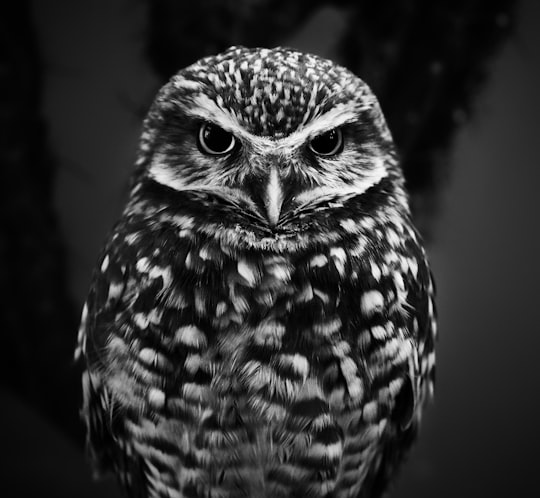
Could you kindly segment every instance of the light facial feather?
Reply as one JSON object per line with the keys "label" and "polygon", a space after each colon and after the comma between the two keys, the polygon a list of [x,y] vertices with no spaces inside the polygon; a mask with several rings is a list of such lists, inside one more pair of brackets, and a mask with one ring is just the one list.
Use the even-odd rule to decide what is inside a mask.
{"label": "light facial feather", "polygon": [[[173,161],[167,151],[155,152],[149,168],[149,176],[157,182],[175,190],[185,192],[193,191],[204,192],[240,202],[244,209],[255,212],[259,209],[244,189],[243,181],[251,175],[268,174],[268,183],[263,194],[266,209],[272,226],[278,224],[284,194],[280,186],[282,182],[287,182],[287,177],[294,168],[294,174],[303,178],[310,186],[299,191],[293,198],[293,205],[297,210],[313,204],[321,205],[325,199],[347,199],[361,194],[381,181],[388,174],[386,161],[378,154],[377,146],[368,154],[369,146],[365,146],[363,151],[354,148],[351,143],[345,143],[344,150],[334,157],[317,157],[315,167],[306,157],[306,148],[310,140],[328,131],[357,122],[359,117],[357,106],[346,104],[339,105],[301,125],[289,135],[281,138],[274,138],[256,135],[247,130],[234,113],[203,94],[197,94],[189,101],[194,105],[186,111],[188,118],[212,123],[235,136],[247,150],[237,163],[224,170],[219,166],[227,161],[227,157],[216,157],[201,178],[193,179],[183,174],[182,159]],[[185,155],[185,161],[206,160],[202,152],[195,150]]]}

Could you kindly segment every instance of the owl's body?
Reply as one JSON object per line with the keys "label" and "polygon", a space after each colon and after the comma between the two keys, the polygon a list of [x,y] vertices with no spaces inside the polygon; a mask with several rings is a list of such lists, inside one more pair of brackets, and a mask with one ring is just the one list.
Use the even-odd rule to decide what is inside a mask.
{"label": "owl's body", "polygon": [[378,106],[366,85],[345,70],[322,59],[283,49],[272,50],[235,48],[216,57],[207,58],[179,73],[160,93],[148,116],[130,200],[101,258],[83,315],[78,353],[86,356],[83,414],[87,424],[89,445],[99,467],[116,471],[132,497],[378,497],[414,437],[424,399],[432,384],[435,328],[430,274],[418,235],[412,225],[400,170],[396,163],[391,140]]}

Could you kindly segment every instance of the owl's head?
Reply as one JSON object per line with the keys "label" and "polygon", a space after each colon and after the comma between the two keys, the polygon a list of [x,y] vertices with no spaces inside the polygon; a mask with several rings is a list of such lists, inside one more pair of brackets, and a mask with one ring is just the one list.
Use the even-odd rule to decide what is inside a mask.
{"label": "owl's head", "polygon": [[158,186],[177,198],[179,206],[186,202],[204,202],[216,212],[229,213],[236,223],[268,235],[293,230],[314,223],[334,209],[371,192],[385,193],[390,199],[395,189],[400,190],[402,181],[396,162],[392,140],[376,98],[365,83],[346,69],[322,58],[288,49],[252,49],[233,47],[224,53],[203,59],[179,72],[160,91],[145,122],[138,165],[138,183]]}

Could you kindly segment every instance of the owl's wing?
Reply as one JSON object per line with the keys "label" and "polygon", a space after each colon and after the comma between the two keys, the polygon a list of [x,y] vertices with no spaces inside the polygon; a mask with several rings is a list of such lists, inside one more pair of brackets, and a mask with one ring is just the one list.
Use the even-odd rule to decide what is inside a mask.
{"label": "owl's wing", "polygon": [[107,472],[114,472],[128,492],[128,496],[141,498],[146,496],[143,492],[147,487],[147,470],[145,466],[145,462],[134,454],[124,433],[124,429],[122,423],[115,423],[117,409],[108,389],[102,382],[101,376],[87,369],[83,375],[83,407],[81,412],[87,428],[87,448],[93,461],[96,474],[100,475]]}
{"label": "owl's wing", "polygon": [[118,415],[121,408],[111,394],[104,381],[107,375],[105,356],[111,328],[123,326],[121,318],[126,305],[126,294],[128,286],[129,266],[120,262],[119,248],[114,237],[103,254],[94,273],[91,288],[83,310],[75,358],[85,362],[85,370],[82,377],[83,399],[81,415],[87,428],[87,450],[91,457],[97,475],[114,471],[129,492],[129,496],[143,496],[145,476],[144,462],[132,452],[124,432],[123,417]]}
{"label": "owl's wing", "polygon": [[417,275],[409,275],[407,290],[407,327],[413,347],[413,353],[404,372],[405,381],[394,402],[394,406],[379,455],[367,476],[360,498],[367,496],[374,498],[382,496],[407,455],[416,438],[421,418],[423,406],[428,398],[432,395],[435,376],[434,348],[436,336],[436,320],[434,304],[434,283],[423,252],[419,252]]}

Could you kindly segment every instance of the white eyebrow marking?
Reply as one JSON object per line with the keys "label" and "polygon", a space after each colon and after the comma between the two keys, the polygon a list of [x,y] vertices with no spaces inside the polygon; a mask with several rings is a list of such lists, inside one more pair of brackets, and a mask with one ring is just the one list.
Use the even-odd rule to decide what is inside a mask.
{"label": "white eyebrow marking", "polygon": [[206,183],[199,182],[191,183],[185,178],[180,175],[167,164],[167,160],[165,154],[157,153],[154,158],[149,168],[148,173],[149,177],[158,183],[180,192],[198,192],[196,193],[206,192],[210,193],[241,202],[250,209],[256,211],[257,209],[252,199],[240,188],[232,188],[224,186],[220,186],[217,188],[213,185],[212,178]]}
{"label": "white eyebrow marking", "polygon": [[159,183],[178,191],[186,190],[187,186],[184,178],[177,174],[175,170],[169,167],[166,155],[158,152],[154,154],[149,169],[149,176]]}
{"label": "white eyebrow marking", "polygon": [[357,118],[357,109],[345,104],[338,105],[327,112],[315,117],[306,125],[300,125],[298,129],[284,138],[276,139],[254,135],[245,129],[233,113],[221,107],[206,95],[198,94],[193,99],[194,106],[188,111],[191,115],[214,123],[238,137],[242,137],[258,149],[291,150],[303,145],[307,140],[320,134],[353,121]]}
{"label": "white eyebrow marking", "polygon": [[198,91],[202,90],[202,86],[200,82],[189,80],[182,78],[175,77],[173,80],[173,84],[175,88],[180,89],[190,90],[194,91]]}
{"label": "white eyebrow marking", "polygon": [[276,147],[280,148],[295,148],[303,144],[309,139],[350,122],[354,121],[357,117],[357,112],[347,105],[344,104],[340,106],[337,106],[325,113],[315,117],[306,125],[304,125],[286,137],[277,141]]}
{"label": "white eyebrow marking", "polygon": [[296,202],[300,205],[306,205],[314,201],[317,201],[323,198],[335,196],[337,192],[341,199],[355,196],[364,193],[371,187],[379,183],[382,179],[386,177],[388,173],[385,162],[382,158],[373,159],[373,166],[363,171],[362,175],[359,175],[350,186],[342,186],[330,185],[322,187],[318,187],[311,189],[305,191],[296,196]]}
{"label": "white eyebrow marking", "polygon": [[194,107],[188,110],[188,114],[214,123],[237,136],[243,136],[247,138],[253,136],[244,129],[236,117],[232,113],[227,111],[219,106],[211,99],[205,95],[201,94],[196,94],[193,99]]}

